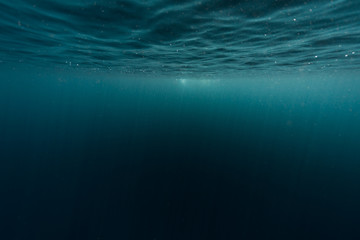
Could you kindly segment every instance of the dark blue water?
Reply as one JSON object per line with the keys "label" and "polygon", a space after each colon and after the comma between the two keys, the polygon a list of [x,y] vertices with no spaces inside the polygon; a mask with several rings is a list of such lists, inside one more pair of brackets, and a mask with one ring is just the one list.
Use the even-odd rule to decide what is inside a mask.
{"label": "dark blue water", "polygon": [[360,1],[340,0],[306,1],[302,0],[204,1],[137,0],[129,1],[4,1],[0,1],[0,239],[10,240],[73,239],[134,239],[166,240],[171,239],[358,239],[360,235],[360,21]]}

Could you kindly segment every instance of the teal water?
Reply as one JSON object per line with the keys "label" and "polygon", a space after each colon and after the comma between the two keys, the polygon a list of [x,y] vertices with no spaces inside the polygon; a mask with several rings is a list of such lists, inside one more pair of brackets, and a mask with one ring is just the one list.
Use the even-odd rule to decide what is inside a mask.
{"label": "teal water", "polygon": [[286,71],[290,69],[297,70],[336,69],[358,69],[359,61],[359,38],[360,32],[359,23],[360,2],[348,0],[291,0],[287,1],[281,0],[256,1],[210,0],[200,1],[152,0],[91,1],[87,0],[67,1],[56,1],[16,0],[11,2],[5,1],[0,2],[1,17],[0,22],[2,29],[0,36],[0,58],[2,62],[15,61],[45,65],[51,64],[63,66],[68,65],[75,68],[102,69],[115,69],[123,73],[144,73],[179,75],[190,73],[213,74],[236,73],[253,69]]}
{"label": "teal water", "polygon": [[0,1],[0,166],[0,239],[244,239],[357,239],[359,235],[360,195],[360,147],[359,16],[360,10],[358,1],[122,1]]}

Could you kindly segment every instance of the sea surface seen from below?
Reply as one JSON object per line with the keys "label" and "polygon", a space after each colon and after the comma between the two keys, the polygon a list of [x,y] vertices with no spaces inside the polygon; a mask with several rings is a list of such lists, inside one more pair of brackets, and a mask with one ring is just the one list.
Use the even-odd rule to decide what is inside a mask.
{"label": "sea surface seen from below", "polygon": [[154,240],[315,239],[358,239],[360,218],[360,2],[353,0],[279,0],[227,1],[213,0],[196,1],[156,0],[82,1],[0,0],[0,238],[6,240],[114,240]]}

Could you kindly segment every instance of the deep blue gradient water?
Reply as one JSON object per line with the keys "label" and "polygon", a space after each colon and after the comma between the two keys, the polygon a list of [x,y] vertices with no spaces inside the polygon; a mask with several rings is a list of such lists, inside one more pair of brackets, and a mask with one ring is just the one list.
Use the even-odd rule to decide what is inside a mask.
{"label": "deep blue gradient water", "polygon": [[130,1],[40,1],[0,1],[0,239],[9,240],[81,240],[120,240],[281,239],[360,239],[360,2],[355,0],[209,1],[134,0]]}

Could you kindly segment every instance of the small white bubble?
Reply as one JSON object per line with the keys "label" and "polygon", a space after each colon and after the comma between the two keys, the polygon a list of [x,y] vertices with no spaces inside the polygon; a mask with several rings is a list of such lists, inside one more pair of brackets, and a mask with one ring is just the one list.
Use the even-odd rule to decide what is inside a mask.
{"label": "small white bubble", "polygon": [[355,54],[354,50],[352,53],[353,54]]}
{"label": "small white bubble", "polygon": [[348,54],[346,54],[345,57],[348,57]]}
{"label": "small white bubble", "polygon": [[315,57],[316,58],[318,58],[317,54]]}
{"label": "small white bubble", "polygon": [[294,18],[293,21],[296,21],[296,18]]}

